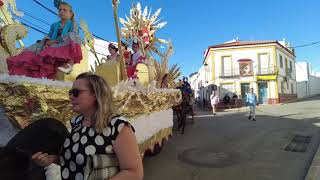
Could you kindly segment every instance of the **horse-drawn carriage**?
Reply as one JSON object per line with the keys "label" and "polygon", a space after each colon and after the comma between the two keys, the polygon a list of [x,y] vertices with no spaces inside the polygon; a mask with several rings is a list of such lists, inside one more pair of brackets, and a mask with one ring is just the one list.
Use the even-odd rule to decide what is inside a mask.
{"label": "horse-drawn carriage", "polygon": [[192,119],[192,123],[194,123],[194,104],[193,93],[191,89],[190,84],[184,79],[184,81],[177,84],[177,89],[180,89],[182,95],[182,99],[181,103],[173,107],[174,113],[175,113],[177,117],[178,129],[179,131],[181,128],[181,133],[184,134],[184,130],[186,125],[186,122],[188,118],[188,115],[191,115]]}

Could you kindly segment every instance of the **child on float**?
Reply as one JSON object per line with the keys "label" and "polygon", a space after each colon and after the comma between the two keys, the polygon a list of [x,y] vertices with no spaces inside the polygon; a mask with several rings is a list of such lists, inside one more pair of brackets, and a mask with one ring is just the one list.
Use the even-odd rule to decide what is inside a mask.
{"label": "child on float", "polygon": [[73,64],[78,63],[82,60],[81,41],[78,30],[78,26],[74,19],[74,14],[71,5],[65,2],[60,2],[56,6],[59,10],[59,14],[60,20],[57,22],[52,24],[50,30],[49,34],[42,40],[36,43],[25,49],[22,53],[18,55],[7,59],[9,74],[12,75],[19,75],[31,77],[36,78],[44,78],[55,79],[57,70],[59,70],[65,73],[70,73],[72,70]]}
{"label": "child on float", "polygon": [[114,44],[110,43],[108,46],[108,48],[110,55],[107,56],[107,61],[117,61],[119,55],[118,53],[118,49]]}

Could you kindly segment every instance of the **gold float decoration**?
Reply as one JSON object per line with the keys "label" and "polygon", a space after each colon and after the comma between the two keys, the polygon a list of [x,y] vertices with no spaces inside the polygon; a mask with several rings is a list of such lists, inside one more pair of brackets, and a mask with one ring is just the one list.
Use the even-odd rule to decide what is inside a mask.
{"label": "gold float decoration", "polygon": [[16,125],[20,128],[24,128],[32,122],[42,117],[52,117],[57,119],[65,123],[72,117],[72,112],[70,102],[67,93],[68,88],[54,87],[43,85],[31,83],[0,83],[0,104],[4,107],[6,115],[11,122]]}
{"label": "gold float decoration", "polygon": [[[72,112],[68,92],[72,83],[60,82],[55,83],[61,83],[64,87],[55,86],[42,83],[28,82],[16,83],[18,82],[0,82],[0,105],[4,107],[6,116],[10,119],[12,123],[16,125],[20,128],[24,128],[32,122],[40,118],[47,117],[55,118],[67,125],[69,121],[74,114]],[[181,102],[181,94],[179,90],[165,90],[142,88],[144,86],[137,84],[142,89],[133,91],[129,88],[134,88],[124,82],[113,88],[113,104],[118,114],[126,117],[132,119],[141,115],[163,110],[170,108]],[[123,86],[126,86],[130,89],[123,91],[124,90],[119,91]],[[45,80],[51,83],[55,81]]]}

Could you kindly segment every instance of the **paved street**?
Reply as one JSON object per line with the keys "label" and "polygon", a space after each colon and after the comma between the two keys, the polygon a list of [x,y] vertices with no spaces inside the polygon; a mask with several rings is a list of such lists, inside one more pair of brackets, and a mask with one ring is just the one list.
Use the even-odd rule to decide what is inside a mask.
{"label": "paved street", "polygon": [[[313,156],[317,149],[320,139],[319,133],[320,121],[320,97],[315,98],[289,104],[269,106],[271,105],[259,106],[257,114],[257,122],[248,120],[247,113],[240,110],[233,112],[221,112],[215,117],[211,116],[209,111],[204,111],[198,110],[195,124],[188,124],[184,136],[175,132],[173,137],[165,145],[161,153],[153,157],[146,157],[144,160],[145,179],[148,180],[261,180],[302,180],[305,176],[312,160]],[[311,141],[307,148],[306,152],[297,152],[285,151],[286,146],[289,144],[295,135],[312,136]]]}

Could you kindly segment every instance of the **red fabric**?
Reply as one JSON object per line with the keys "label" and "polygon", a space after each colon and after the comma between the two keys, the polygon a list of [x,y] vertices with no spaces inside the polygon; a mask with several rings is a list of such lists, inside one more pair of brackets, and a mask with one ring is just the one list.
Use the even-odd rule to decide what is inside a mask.
{"label": "red fabric", "polygon": [[9,73],[11,75],[23,75],[28,77],[39,78],[43,78],[54,79],[56,75],[57,71],[57,67],[59,67],[70,60],[72,60],[76,63],[80,63],[82,57],[82,53],[80,44],[72,43],[66,46],[56,47],[49,47],[45,49],[38,54],[30,51],[26,51],[18,55],[13,57],[9,57],[7,60]]}
{"label": "red fabric", "polygon": [[136,70],[136,67],[134,66],[131,66],[127,67],[127,74],[128,78],[133,77]]}
{"label": "red fabric", "polygon": [[123,54],[125,59],[130,59],[131,55],[131,52],[126,50]]}

